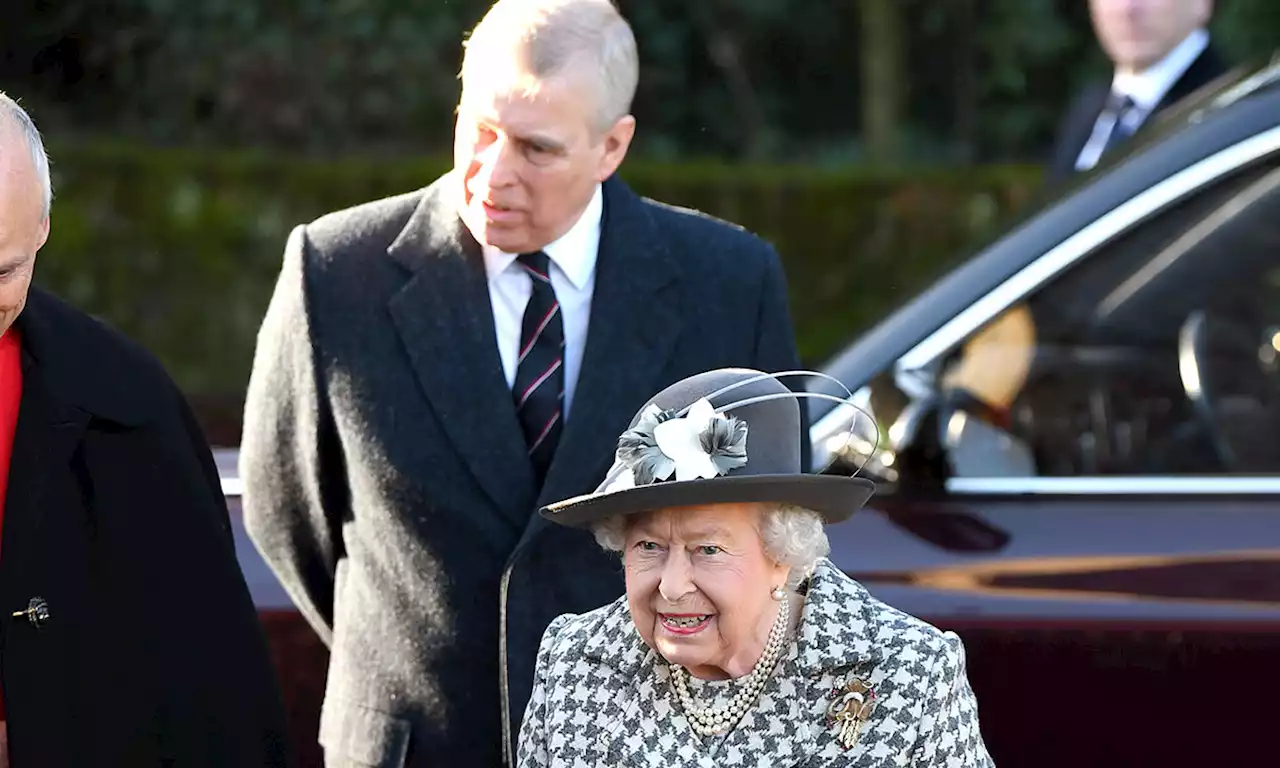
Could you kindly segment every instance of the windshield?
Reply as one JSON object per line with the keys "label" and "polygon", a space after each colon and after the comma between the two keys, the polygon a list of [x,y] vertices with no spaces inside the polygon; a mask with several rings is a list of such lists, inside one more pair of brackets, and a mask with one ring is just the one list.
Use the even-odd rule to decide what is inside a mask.
{"label": "windshield", "polygon": [[[1123,146],[1121,151],[1092,170],[1076,174],[1061,184],[1046,185],[1024,206],[973,247],[959,251],[956,257],[937,266],[918,291],[904,291],[890,314],[827,362],[823,371],[857,390],[873,377],[890,378],[893,362],[905,351],[904,346],[930,332],[939,318],[952,316],[989,291],[993,283],[1025,265],[1049,242],[1055,242],[1081,225],[1080,215],[1049,216],[1057,222],[1052,224],[1042,215],[1108,173],[1113,167],[1163,141],[1209,113],[1220,110],[1280,81],[1280,64],[1259,69],[1242,68],[1234,71],[1164,114]],[[892,439],[885,431],[906,402],[892,404],[877,402],[871,388],[861,391],[855,401],[871,413],[857,429],[843,413],[849,409],[836,409],[824,399],[810,402],[816,468],[821,468],[846,449],[835,447],[835,443],[845,444],[851,431],[863,442],[870,442],[877,432]],[[889,467],[876,467],[877,457],[859,456],[875,474],[885,476]],[[820,384],[817,389],[827,394],[839,395]],[[1096,205],[1115,205],[1100,198]],[[1082,212],[1091,218],[1101,210]],[[1067,229],[1052,232],[1059,224]],[[918,305],[921,311],[903,308]],[[1022,228],[1023,235],[1012,234]]]}

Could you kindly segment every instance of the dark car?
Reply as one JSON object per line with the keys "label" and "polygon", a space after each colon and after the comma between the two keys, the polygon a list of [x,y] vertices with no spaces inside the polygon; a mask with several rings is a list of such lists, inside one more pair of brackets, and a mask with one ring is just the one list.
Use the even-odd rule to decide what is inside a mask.
{"label": "dark car", "polygon": [[[1123,154],[1054,191],[999,239],[961,262],[834,358],[824,371],[852,391],[862,410],[813,399],[815,471],[869,473],[882,487],[868,510],[829,530],[833,560],[884,600],[963,636],[988,748],[999,766],[1250,766],[1276,763],[1271,729],[1280,712],[1274,693],[1280,689],[1280,87],[1280,65],[1230,75],[1135,137]],[[326,654],[239,527],[235,452],[219,454],[244,569],[273,642],[305,765],[320,765],[315,738]]]}
{"label": "dark car", "polygon": [[1236,74],[1185,104],[1114,161],[1049,194],[1036,210],[853,343],[824,369],[850,389],[865,412],[813,399],[815,471],[863,471],[881,482],[874,510],[830,530],[834,561],[885,601],[963,636],[988,748],[1001,766],[1242,766],[1280,763],[1273,733],[1280,685],[1280,87],[1280,66]]}

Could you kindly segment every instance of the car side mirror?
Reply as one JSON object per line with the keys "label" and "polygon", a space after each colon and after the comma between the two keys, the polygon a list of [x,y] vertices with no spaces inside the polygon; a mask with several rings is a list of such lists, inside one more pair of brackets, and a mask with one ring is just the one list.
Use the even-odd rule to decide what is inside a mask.
{"label": "car side mirror", "polygon": [[951,411],[945,398],[935,395],[915,401],[905,408],[890,430],[890,444],[896,458],[894,462],[898,472],[894,502],[885,506],[885,515],[891,523],[916,537],[948,551],[987,552],[1003,549],[1011,539],[1008,532],[991,524],[980,516],[944,500],[951,468],[943,438],[943,419],[949,419]]}
{"label": "car side mirror", "polygon": [[888,430],[888,440],[897,472],[897,486],[900,493],[916,493],[935,494],[943,492],[949,472],[945,449],[940,438],[940,400],[935,394],[913,401],[905,407]]}
{"label": "car side mirror", "polygon": [[814,428],[814,471],[829,474],[845,475],[860,474],[892,489],[901,484],[904,474],[911,476],[910,486],[920,490],[942,490],[946,476],[945,450],[938,437],[938,398],[930,397],[911,401],[905,405],[887,429],[883,430],[879,438],[850,429],[852,414],[834,414]]}

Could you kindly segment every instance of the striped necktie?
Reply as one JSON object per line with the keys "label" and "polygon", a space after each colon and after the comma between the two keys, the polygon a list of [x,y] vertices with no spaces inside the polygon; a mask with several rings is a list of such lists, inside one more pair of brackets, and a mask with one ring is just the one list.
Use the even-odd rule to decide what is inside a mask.
{"label": "striped necktie", "polygon": [[539,484],[544,480],[561,433],[564,386],[563,354],[564,350],[563,324],[559,305],[550,279],[549,258],[544,252],[539,252],[519,255],[518,262],[532,279],[533,291],[524,313],[517,369],[513,391],[517,413]]}
{"label": "striped necktie", "polygon": [[1103,114],[1108,115],[1112,121],[1112,128],[1100,154],[1105,155],[1133,134],[1134,128],[1129,124],[1128,119],[1137,106],[1132,97],[1126,94],[1113,91],[1108,97],[1104,105]]}

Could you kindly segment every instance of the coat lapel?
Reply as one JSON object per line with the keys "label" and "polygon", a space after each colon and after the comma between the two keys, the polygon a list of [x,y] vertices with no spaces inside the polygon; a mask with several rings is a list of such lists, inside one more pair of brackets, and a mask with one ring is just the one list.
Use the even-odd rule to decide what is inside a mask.
{"label": "coat lapel", "polygon": [[875,622],[867,609],[867,595],[862,588],[823,559],[816,568],[805,603],[796,641],[779,671],[753,709],[717,750],[717,756],[726,762],[745,765],[768,765],[780,768],[811,764],[818,755],[821,759],[852,758],[848,765],[881,764],[880,756],[872,760],[866,751],[872,736],[864,731],[855,745],[847,752],[834,740],[838,729],[826,720],[827,709],[839,695],[832,692],[855,679],[879,682],[882,673],[875,641]]}
{"label": "coat lapel", "polygon": [[24,602],[30,596],[11,593],[32,552],[41,550],[33,544],[51,502],[49,497],[53,482],[65,482],[71,462],[93,417],[125,428],[140,425],[150,417],[150,404],[113,377],[103,377],[100,372],[118,364],[118,360],[95,357],[95,346],[66,333],[80,322],[71,316],[74,311],[37,287],[31,288],[26,307],[15,323],[23,336],[23,390],[10,467],[2,541],[0,545],[0,580],[6,591],[5,611],[26,608],[25,604],[10,608],[14,601]]}
{"label": "coat lapel", "polygon": [[834,729],[825,719],[834,683],[842,684],[853,675],[865,675],[878,662],[872,638],[872,623],[865,610],[865,595],[855,583],[839,574],[827,561],[820,561],[810,585],[795,641],[786,660],[758,704],[729,735],[720,749],[720,755],[744,765],[769,765],[784,768],[805,764],[831,745]]}
{"label": "coat lapel", "polygon": [[[23,362],[24,384],[14,441],[5,506],[3,540],[0,547],[0,581],[7,585],[15,584],[14,576],[22,572],[29,553],[39,548],[32,546],[48,505],[46,498],[50,482],[57,476],[63,476],[72,455],[82,438],[90,418],[89,412],[55,400],[46,387],[41,368],[29,354],[24,351]],[[10,607],[16,599],[24,601],[26,596],[9,594],[3,609],[11,612],[27,606]]]}
{"label": "coat lapel", "polygon": [[[451,198],[451,174],[430,187],[403,231],[389,249],[389,255],[412,273],[409,282],[390,300],[389,309],[421,387],[441,419],[448,436],[489,495],[502,509],[523,513],[533,507],[535,481],[509,391],[503,378],[480,248],[457,217]],[[623,182],[613,177],[604,184],[604,212],[588,335],[574,402],[538,504],[591,491],[612,460],[617,437],[624,430],[635,410],[660,388],[659,377],[674,348],[681,326],[678,285],[679,266],[642,202]],[[531,535],[545,523],[536,514],[525,536]]]}
{"label": "coat lapel", "polygon": [[407,284],[389,301],[389,310],[417,378],[449,438],[493,501],[508,514],[526,516],[533,502],[534,475],[524,447],[524,441],[501,367],[481,250],[457,216],[453,196],[457,181],[451,173],[432,185],[388,253],[412,274]]}
{"label": "coat lapel", "polygon": [[[701,750],[694,748],[691,727],[675,702],[667,665],[639,638],[624,600],[611,605],[594,625],[588,628],[581,652],[591,669],[590,682],[596,691],[608,691],[611,700],[599,722],[606,723],[604,737],[592,746],[591,764],[615,765],[624,768],[648,768],[654,764],[655,748],[660,750],[661,764],[666,768],[704,768],[708,756]],[[684,749],[665,744],[684,737],[689,743]]]}
{"label": "coat lapel", "polygon": [[[587,341],[575,396],[566,426],[539,500],[539,505],[592,491],[612,461],[618,436],[626,428],[635,411],[660,388],[659,378],[672,352],[682,326],[679,297],[679,265],[667,247],[667,241],[652,220],[644,202],[615,176],[604,183],[604,212]],[[531,528],[536,529],[545,522],[537,515]]]}
{"label": "coat lapel", "polygon": [[[885,680],[894,670],[893,665],[886,665],[879,631],[884,617],[873,610],[870,596],[863,587],[840,571],[829,560],[821,559],[815,569],[806,601],[794,665],[787,676],[802,682],[802,695],[796,698],[797,727],[810,738],[804,752],[826,759],[843,758],[850,765],[878,765],[888,763],[891,753],[881,742],[905,737],[891,721],[878,720],[874,701],[869,711],[871,718],[863,722],[853,745],[845,749],[838,741],[840,727],[827,719],[829,707],[843,698],[846,687],[853,683],[865,683],[875,695],[885,696]],[[887,698],[895,697],[891,689]]]}
{"label": "coat lapel", "polygon": [[1219,77],[1228,71],[1228,67],[1211,43],[1200,54],[1166,93],[1157,105],[1155,111],[1160,112],[1176,104],[1191,94]]}

